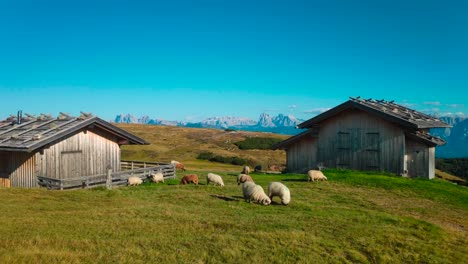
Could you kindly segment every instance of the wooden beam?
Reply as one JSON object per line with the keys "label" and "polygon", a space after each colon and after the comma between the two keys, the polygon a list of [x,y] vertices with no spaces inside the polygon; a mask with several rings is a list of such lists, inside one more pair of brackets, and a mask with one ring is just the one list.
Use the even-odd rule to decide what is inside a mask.
{"label": "wooden beam", "polygon": [[14,126],[11,128],[1,132],[0,131],[0,135],[5,134],[19,128],[23,127],[36,121],[37,120],[31,120],[33,121],[26,122],[16,126]]}
{"label": "wooden beam", "polygon": [[[50,120],[36,127],[31,127],[31,128],[24,131],[20,133],[16,134],[16,136],[20,136],[21,135],[29,132],[35,129],[39,128],[52,122],[56,120]],[[8,139],[1,140],[0,143],[3,143],[9,140],[11,138],[6,138]]]}
{"label": "wooden beam", "polygon": [[[58,125],[58,126],[47,130],[42,132],[43,133],[36,134],[39,135],[43,135],[59,128],[69,124],[77,120],[76,118],[73,119],[68,121],[63,123],[63,124]],[[31,139],[28,139],[22,142],[24,143],[28,142],[32,140],[33,140],[33,138],[29,138]]]}

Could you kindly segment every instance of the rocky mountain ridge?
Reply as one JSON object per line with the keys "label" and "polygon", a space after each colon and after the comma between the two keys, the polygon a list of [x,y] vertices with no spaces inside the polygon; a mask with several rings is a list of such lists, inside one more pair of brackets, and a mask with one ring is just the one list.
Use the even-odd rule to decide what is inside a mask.
{"label": "rocky mountain ridge", "polygon": [[[296,135],[304,130],[294,128],[300,123],[304,121],[296,118],[291,115],[280,114],[276,116],[271,116],[266,113],[262,113],[257,121],[248,118],[228,116],[220,117],[211,117],[199,122],[189,123],[191,122],[170,121],[162,119],[152,118],[148,116],[143,116],[139,118],[129,114],[125,114],[117,115],[114,121],[116,123],[133,123],[174,126],[225,129],[230,129],[250,131],[269,132],[288,135]],[[436,156],[446,158],[455,158],[468,157],[468,118],[460,117],[438,117],[443,121],[453,126],[450,128],[439,128],[431,129],[430,133],[445,140],[448,144],[436,148]]]}
{"label": "rocky mountain ridge", "polygon": [[294,128],[300,123],[304,121],[296,118],[294,116],[281,114],[273,117],[266,113],[262,113],[257,121],[248,118],[228,116],[218,117],[211,117],[199,122],[193,122],[170,121],[162,119],[152,118],[148,116],[137,117],[130,114],[123,114],[117,115],[113,122],[118,123],[136,123],[141,124],[162,125],[207,128],[230,129],[253,131],[259,131],[293,135],[299,133],[301,130]]}

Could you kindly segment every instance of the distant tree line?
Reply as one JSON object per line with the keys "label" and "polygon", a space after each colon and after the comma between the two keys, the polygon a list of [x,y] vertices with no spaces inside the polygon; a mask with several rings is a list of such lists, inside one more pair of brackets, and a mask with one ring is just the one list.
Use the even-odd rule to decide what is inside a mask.
{"label": "distant tree line", "polygon": [[468,180],[468,158],[436,158],[436,165],[435,163],[436,168],[440,170],[462,178],[466,180]]}
{"label": "distant tree line", "polygon": [[197,159],[213,161],[211,162],[217,162],[230,164],[237,165],[244,165],[248,162],[245,159],[238,157],[233,156],[229,157],[228,157],[217,155],[211,152],[201,152],[197,157]]}
{"label": "distant tree line", "polygon": [[284,141],[282,139],[278,138],[272,138],[256,137],[252,137],[250,138],[246,138],[245,140],[234,143],[238,148],[243,150],[254,149],[260,149],[264,150],[267,149],[271,149],[273,145],[282,141]]}

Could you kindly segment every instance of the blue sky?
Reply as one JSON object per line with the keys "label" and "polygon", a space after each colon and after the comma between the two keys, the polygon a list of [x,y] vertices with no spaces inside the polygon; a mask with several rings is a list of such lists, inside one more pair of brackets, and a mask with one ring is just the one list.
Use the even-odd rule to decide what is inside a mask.
{"label": "blue sky", "polygon": [[241,116],[256,119],[261,112],[290,114],[305,119],[347,100],[349,96],[393,100],[418,110],[439,114],[468,112],[468,1],[456,1],[262,1],[48,1],[0,0],[0,118],[4,118],[20,109],[32,114],[67,112],[77,116],[80,110],[93,113],[107,120],[122,112],[172,120],[196,121],[213,116]]}

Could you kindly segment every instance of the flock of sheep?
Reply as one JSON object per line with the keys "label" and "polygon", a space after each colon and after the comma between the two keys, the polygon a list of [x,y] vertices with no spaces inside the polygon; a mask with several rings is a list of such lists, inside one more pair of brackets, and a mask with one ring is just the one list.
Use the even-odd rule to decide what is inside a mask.
{"label": "flock of sheep", "polygon": [[[268,197],[261,185],[255,184],[252,178],[249,174],[251,169],[245,165],[240,175],[238,175],[237,180],[238,185],[242,184],[243,197],[248,202],[254,201],[260,204],[267,205],[271,204],[273,197],[277,196],[280,198],[283,205],[288,205],[291,200],[290,189],[280,182],[270,182],[268,185]],[[327,180],[327,177],[319,170],[308,170],[308,181],[312,181]],[[211,183],[215,185],[224,186],[224,182],[221,176],[213,173],[207,173],[207,186]],[[191,183],[198,185],[199,181],[197,174],[188,174],[181,178],[180,184],[184,185]],[[165,183],[163,173],[159,172],[157,173],[151,174],[151,181],[156,183],[161,182]],[[132,175],[128,180],[128,186],[134,186],[142,183],[142,179]]]}

